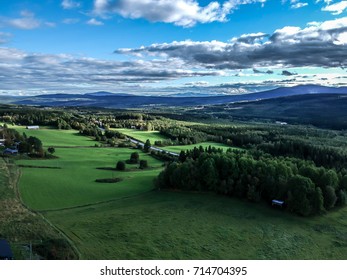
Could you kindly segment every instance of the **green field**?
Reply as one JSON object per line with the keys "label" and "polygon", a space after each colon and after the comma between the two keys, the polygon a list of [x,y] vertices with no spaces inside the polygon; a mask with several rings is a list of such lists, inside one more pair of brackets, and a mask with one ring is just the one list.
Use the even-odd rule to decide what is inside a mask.
{"label": "green field", "polygon": [[50,147],[48,146],[59,147],[84,146],[94,146],[95,142],[90,138],[80,135],[78,131],[74,130],[63,130],[53,129],[45,127],[42,127],[38,130],[29,130],[22,126],[8,126],[11,128],[15,128],[19,133],[24,133],[28,136],[33,136],[39,138],[42,142],[44,147]]}
{"label": "green field", "polygon": [[142,142],[146,142],[146,141],[148,138],[153,145],[155,141],[159,141],[168,140],[168,138],[162,135],[161,135],[159,131],[143,131],[132,129],[115,129],[121,133],[133,138]]}
{"label": "green field", "polygon": [[[134,149],[120,148],[70,147],[72,148],[56,148],[57,159],[45,160],[18,160],[17,164],[24,165],[19,186],[21,195],[26,205],[33,209],[41,211],[49,221],[65,233],[77,248],[83,259],[347,259],[347,235],[346,208],[318,217],[302,218],[271,207],[265,204],[255,204],[219,195],[176,192],[153,191],[153,180],[162,168],[163,163],[139,151],[141,159],[148,160],[150,169],[142,171],[131,165],[127,165],[129,169],[124,172],[96,169],[100,168],[113,168],[118,160],[127,160]],[[84,138],[65,131],[45,130],[44,140],[54,141],[56,133],[63,133],[62,138],[72,146]],[[95,179],[111,178],[120,177],[123,181],[111,184],[96,183]],[[189,149],[202,144],[167,148],[178,153],[182,148]],[[204,142],[202,146],[207,147],[211,145],[223,148],[227,147],[218,143]]]}
{"label": "green field", "polygon": [[[18,160],[17,164],[29,166],[53,167],[60,169],[38,168],[30,168],[26,167],[22,168],[22,178],[20,182],[20,191],[24,202],[31,208],[37,210],[57,209],[95,203],[129,196],[148,191],[153,189],[153,180],[160,171],[162,163],[159,161],[139,151],[140,155],[140,159],[146,159],[151,168],[144,170],[137,169],[137,165],[126,165],[134,171],[119,171],[101,170],[96,168],[114,168],[118,160],[128,160],[134,149],[124,148],[57,148],[55,155],[59,157],[58,159],[48,160]],[[123,179],[123,181],[112,184],[95,183],[95,179],[113,178],[118,177]]]}
{"label": "green field", "polygon": [[347,258],[346,209],[320,217],[312,218],[302,218],[274,209],[269,206],[249,203],[235,199],[209,194],[198,194],[163,192],[152,192],[144,195],[100,205],[56,212],[50,212],[46,214],[49,219],[66,233],[75,243],[85,259],[343,259]]}
{"label": "green field", "polygon": [[227,145],[215,142],[203,142],[201,143],[189,145],[168,146],[167,145],[164,149],[171,152],[179,153],[183,150],[191,150],[195,147],[199,148],[201,145],[204,149],[209,147],[209,146],[217,148],[221,148],[221,149],[225,150],[233,147],[227,146]]}
{"label": "green field", "polygon": [[[142,142],[145,142],[148,138],[153,146],[155,141],[165,140],[169,139],[162,135],[157,131],[142,131],[131,129],[115,129],[118,131],[133,138]],[[188,145],[166,146],[162,149],[172,152],[178,153],[183,150],[190,150],[195,148],[193,147],[198,147],[202,146],[203,148],[207,148],[210,146],[217,148],[219,148],[226,149],[231,147],[229,146],[215,142],[203,142],[196,144]]]}

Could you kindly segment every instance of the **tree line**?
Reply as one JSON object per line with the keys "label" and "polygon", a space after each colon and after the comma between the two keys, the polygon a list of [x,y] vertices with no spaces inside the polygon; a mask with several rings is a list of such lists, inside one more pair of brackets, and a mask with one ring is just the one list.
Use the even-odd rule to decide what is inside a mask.
{"label": "tree line", "polygon": [[187,153],[181,152],[179,161],[168,164],[155,181],[157,188],[176,189],[188,191],[210,191],[229,196],[244,198],[253,202],[265,201],[270,203],[274,199],[284,201],[287,210],[303,216],[318,214],[346,204],[347,180],[347,171],[337,172],[333,169],[327,169],[323,167],[317,167],[314,163],[293,158],[276,157],[260,152],[253,153],[242,151],[229,150],[225,153],[219,150],[197,148]]}

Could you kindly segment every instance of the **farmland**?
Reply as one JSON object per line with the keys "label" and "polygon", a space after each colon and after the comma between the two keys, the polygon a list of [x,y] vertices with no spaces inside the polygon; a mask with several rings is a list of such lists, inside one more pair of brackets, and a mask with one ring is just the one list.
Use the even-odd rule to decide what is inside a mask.
{"label": "farmland", "polygon": [[[118,129],[116,130],[126,135],[142,142],[145,142],[148,138],[152,144],[156,141],[168,140],[168,138],[162,135],[157,131],[142,131],[131,129]],[[165,146],[164,150],[176,153],[178,153],[183,150],[190,150],[195,148],[193,147],[198,147],[202,146],[203,148],[207,148],[210,146],[217,148],[226,149],[231,147],[229,146],[215,142],[201,142],[201,143],[189,145]]]}
{"label": "farmland", "polygon": [[60,130],[47,127],[42,127],[38,130],[29,130],[22,126],[8,126],[17,130],[18,132],[27,134],[29,136],[33,136],[37,137],[42,140],[44,146],[47,147],[51,146],[58,147],[89,146],[94,146],[95,142],[90,138],[79,135],[78,131],[74,130]]}
{"label": "farmland", "polygon": [[[265,200],[251,203],[249,198],[230,197],[205,190],[189,189],[179,189],[176,184],[189,172],[203,178],[208,173],[200,171],[194,173],[195,168],[187,168],[169,177],[173,185],[171,189],[161,187],[159,192],[154,181],[167,163],[158,156],[130,147],[128,142],[121,137],[114,136],[114,148],[100,135],[83,135],[76,130],[59,130],[55,128],[43,126],[38,130],[28,130],[23,127],[13,126],[16,130],[27,135],[37,137],[42,141],[45,151],[52,146],[56,149],[52,156],[32,157],[28,154],[23,154],[13,159],[18,172],[21,176],[18,185],[21,199],[26,206],[44,220],[36,220],[35,231],[45,226],[44,219],[55,229],[59,231],[81,259],[345,259],[347,242],[346,235],[346,208],[339,206],[323,214],[304,218],[292,213],[286,209],[274,209]],[[164,146],[164,150],[178,153],[182,150],[188,150],[201,146],[205,148],[210,146],[226,150],[232,143],[246,154],[255,141],[272,141],[277,139],[273,135],[276,126],[271,128],[271,134],[264,133],[267,127],[252,128],[242,127],[232,128],[231,133],[223,127],[215,127],[214,131],[207,126],[193,127],[192,135],[198,136],[209,130],[213,132],[216,140],[224,138],[222,142],[203,141],[190,145]],[[325,131],[308,130],[302,128],[307,135],[307,141],[326,143],[328,138],[332,147],[345,141],[345,134]],[[150,138],[151,143],[168,139],[156,131],[148,132],[130,129],[117,130],[142,142]],[[139,169],[139,163],[133,164],[126,163],[126,170],[120,171],[115,168],[118,161],[127,161],[136,150],[141,160],[146,160],[149,168]],[[34,230],[26,238],[23,224],[14,223],[11,232],[0,227],[4,235],[13,235],[14,230],[20,226],[22,239],[36,239]],[[49,236],[55,239],[55,230],[49,228],[45,234],[37,234],[44,239]],[[287,130],[288,139],[293,139],[300,132],[298,127],[294,130]],[[176,166],[193,166],[193,160],[176,164]],[[111,180],[118,179],[110,183],[95,182],[98,179]],[[337,155],[333,154],[336,158],[334,164],[341,162]],[[250,177],[251,184],[258,182]],[[241,166],[235,166],[242,173]],[[314,150],[321,153],[325,150]],[[281,128],[280,135],[285,131]],[[263,146],[268,149],[273,146]],[[97,130],[89,129],[93,133]],[[272,159],[268,154],[268,161]],[[73,256],[70,251],[69,258]],[[204,186],[202,180],[200,186]]]}
{"label": "farmland", "polygon": [[80,250],[84,259],[347,259],[347,253],[346,249],[347,242],[345,229],[347,225],[345,220],[346,210],[308,220],[272,209],[266,205],[258,205],[219,196],[212,196],[204,194],[197,194],[166,192],[152,192],[140,196],[103,204],[62,211],[46,212],[46,216],[69,236]]}
{"label": "farmland", "polygon": [[199,148],[201,145],[204,149],[209,147],[209,146],[222,149],[225,150],[231,147],[227,145],[215,142],[203,142],[201,143],[189,145],[186,145],[170,146],[165,147],[165,150],[169,150],[167,151],[178,153],[183,150],[191,150],[195,147]]}
{"label": "farmland", "polygon": [[[68,144],[70,148],[57,148],[55,153],[56,159],[44,160],[21,159],[16,162],[22,166],[22,179],[19,186],[23,200],[30,208],[37,210],[47,210],[71,207],[111,200],[138,194],[153,189],[153,180],[160,170],[163,163],[139,151],[141,159],[147,160],[150,168],[147,170],[139,170],[136,165],[129,165],[126,171],[122,172],[114,170],[117,162],[129,159],[133,150],[128,148],[118,148],[78,147],[81,145],[94,144],[96,142],[87,137],[76,135],[76,131],[62,131],[51,129],[45,129],[43,130],[25,130],[28,136],[38,136],[44,144],[49,142],[49,145],[58,144],[57,138],[61,140],[65,145]],[[116,184],[101,184],[94,181],[97,179],[110,178],[118,177],[124,180]],[[59,137],[55,137],[61,133]]]}
{"label": "farmland", "polygon": [[161,135],[159,131],[143,131],[132,129],[116,129],[117,131],[133,138],[142,142],[145,142],[148,138],[152,144],[156,141],[168,140],[169,139],[162,135]]}

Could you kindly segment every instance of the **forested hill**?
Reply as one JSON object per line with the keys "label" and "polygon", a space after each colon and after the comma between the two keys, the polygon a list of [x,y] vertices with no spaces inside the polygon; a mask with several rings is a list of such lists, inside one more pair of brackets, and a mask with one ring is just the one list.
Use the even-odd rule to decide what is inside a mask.
{"label": "forested hill", "polygon": [[337,129],[347,129],[347,95],[331,94],[320,94],[318,95],[308,95],[292,96],[259,101],[255,102],[221,105],[213,106],[206,108],[204,112],[220,118],[227,118],[234,117],[244,119],[268,119],[274,121],[283,121],[292,124],[309,124],[324,128]]}

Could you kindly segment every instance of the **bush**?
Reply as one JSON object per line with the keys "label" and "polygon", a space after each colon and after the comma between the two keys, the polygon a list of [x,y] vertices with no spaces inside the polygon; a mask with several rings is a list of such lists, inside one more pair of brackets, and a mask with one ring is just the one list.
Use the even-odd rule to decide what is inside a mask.
{"label": "bush", "polygon": [[135,164],[139,163],[139,153],[135,152],[131,154],[129,162],[131,164]]}
{"label": "bush", "polygon": [[126,167],[126,165],[124,161],[118,161],[116,167],[116,169],[120,171],[124,171]]}
{"label": "bush", "polygon": [[140,164],[139,168],[142,169],[148,168],[148,161],[146,160],[140,160]]}

